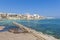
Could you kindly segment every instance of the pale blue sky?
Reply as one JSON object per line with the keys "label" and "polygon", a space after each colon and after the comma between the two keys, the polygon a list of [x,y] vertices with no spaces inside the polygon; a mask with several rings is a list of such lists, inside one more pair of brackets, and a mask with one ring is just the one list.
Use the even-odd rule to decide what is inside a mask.
{"label": "pale blue sky", "polygon": [[8,12],[21,13],[25,14],[26,13],[34,14],[35,13],[45,16],[51,16],[56,17],[60,17],[60,0],[0,0],[0,12]]}

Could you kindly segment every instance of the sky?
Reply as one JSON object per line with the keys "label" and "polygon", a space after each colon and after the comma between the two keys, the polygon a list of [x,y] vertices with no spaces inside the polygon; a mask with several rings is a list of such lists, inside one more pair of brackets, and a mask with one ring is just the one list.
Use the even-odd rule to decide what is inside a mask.
{"label": "sky", "polygon": [[60,17],[60,0],[0,0],[0,12],[15,13],[19,14],[17,13],[23,14],[27,13],[34,14],[38,14],[44,16],[49,16],[56,17]]}

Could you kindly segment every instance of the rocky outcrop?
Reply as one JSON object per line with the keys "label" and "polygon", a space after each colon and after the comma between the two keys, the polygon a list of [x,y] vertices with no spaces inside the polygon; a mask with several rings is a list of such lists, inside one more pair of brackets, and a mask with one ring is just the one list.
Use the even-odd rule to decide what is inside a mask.
{"label": "rocky outcrop", "polygon": [[15,24],[16,26],[21,28],[22,29],[23,29],[29,33],[30,33],[36,37],[37,37],[38,40],[57,40],[57,39],[49,35],[46,35],[40,32],[38,32],[30,28],[28,28],[22,25],[15,22],[13,22],[14,26]]}
{"label": "rocky outcrop", "polygon": [[6,26],[0,26],[0,30],[3,30],[5,27]]}

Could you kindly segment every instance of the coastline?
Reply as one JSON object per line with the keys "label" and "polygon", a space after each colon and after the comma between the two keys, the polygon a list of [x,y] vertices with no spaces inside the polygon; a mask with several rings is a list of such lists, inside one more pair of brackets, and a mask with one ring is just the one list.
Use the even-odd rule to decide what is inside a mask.
{"label": "coastline", "polygon": [[[45,35],[44,39],[47,35],[47,37],[50,37],[48,38],[47,38],[48,40],[51,36],[51,38],[54,38],[54,40],[57,38],[52,37],[51,35],[43,34],[43,32],[36,32],[38,31],[34,32],[35,33],[39,35],[42,34],[44,36]],[[32,31],[35,31],[35,30],[32,29]],[[60,39],[58,39],[56,40],[60,40]]]}
{"label": "coastline", "polygon": [[39,39],[44,40],[49,40],[47,39],[52,40],[60,40],[58,39],[57,39],[49,35],[45,34],[41,33],[43,32],[38,32],[32,29],[26,27],[22,25],[15,22],[13,23],[18,26],[22,26],[24,28],[30,33]]}
{"label": "coastline", "polygon": [[38,39],[31,34],[29,33],[24,33],[16,34],[8,32],[1,32],[0,35],[0,40],[35,40]]}

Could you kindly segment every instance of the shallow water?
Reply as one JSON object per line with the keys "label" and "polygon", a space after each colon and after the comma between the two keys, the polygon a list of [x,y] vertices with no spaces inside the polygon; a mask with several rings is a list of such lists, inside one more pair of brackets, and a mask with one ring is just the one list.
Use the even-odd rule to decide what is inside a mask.
{"label": "shallow water", "polygon": [[0,21],[0,25],[2,25],[6,27],[4,30],[1,31],[6,31],[10,29],[11,28],[16,28],[16,26],[12,24],[12,21],[15,21],[24,25],[33,29],[34,29],[39,32],[43,32],[42,33],[51,35],[57,38],[60,38],[60,19],[50,19],[46,20],[6,20]]}
{"label": "shallow water", "polygon": [[21,21],[17,21],[17,22],[22,24],[26,26],[36,30],[37,31],[42,32],[42,33],[51,35],[57,38],[60,38],[60,19],[49,19],[47,20],[33,20],[27,21],[25,20]]}

